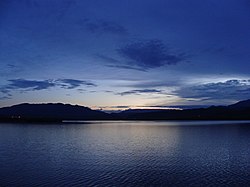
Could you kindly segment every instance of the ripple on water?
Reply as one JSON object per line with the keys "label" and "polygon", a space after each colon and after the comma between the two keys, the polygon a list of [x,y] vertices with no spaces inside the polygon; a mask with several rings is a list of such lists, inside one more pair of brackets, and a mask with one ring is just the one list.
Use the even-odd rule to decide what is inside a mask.
{"label": "ripple on water", "polygon": [[88,125],[70,125],[60,126],[56,125],[44,126],[29,125],[21,127],[17,125],[0,125],[0,186],[247,186],[250,181],[249,175],[250,171],[250,126],[244,125],[213,125],[209,126],[207,121],[205,127],[201,125],[189,126],[183,125],[179,126],[169,125],[165,122],[149,122],[140,122],[140,126],[132,122],[127,122],[121,125],[109,124],[106,121],[105,125],[99,123]]}

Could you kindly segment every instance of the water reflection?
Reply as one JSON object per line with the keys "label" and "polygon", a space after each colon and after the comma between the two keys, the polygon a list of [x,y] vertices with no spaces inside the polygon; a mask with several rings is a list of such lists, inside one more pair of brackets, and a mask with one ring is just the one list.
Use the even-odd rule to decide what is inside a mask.
{"label": "water reflection", "polygon": [[164,150],[169,147],[176,147],[175,145],[178,141],[179,135],[178,137],[179,128],[168,128],[167,131],[165,129],[167,128],[159,126],[156,128],[150,125],[134,125],[134,123],[131,123],[128,125],[121,124],[117,125],[115,124],[103,126],[104,125],[88,125],[84,127],[90,134],[89,138],[93,141],[93,136],[97,145],[100,145],[99,149],[104,146],[106,150],[111,152],[113,151],[117,152],[117,151],[133,153],[131,152],[137,152],[142,154],[145,150],[151,149],[155,151],[162,151],[162,146],[164,146]]}
{"label": "water reflection", "polygon": [[121,121],[119,122],[95,122],[80,124],[51,125],[5,124],[0,125],[0,184],[4,186],[96,186],[172,186],[183,185],[198,186],[211,184],[215,186],[246,185],[249,181],[248,175],[250,171],[250,135],[250,128],[248,122],[229,122],[203,122],[184,122],[145,122]]}

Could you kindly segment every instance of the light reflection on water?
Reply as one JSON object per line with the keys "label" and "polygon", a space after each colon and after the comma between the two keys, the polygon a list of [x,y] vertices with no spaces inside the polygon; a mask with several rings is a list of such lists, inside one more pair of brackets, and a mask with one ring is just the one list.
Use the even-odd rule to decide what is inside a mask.
{"label": "light reflection on water", "polygon": [[237,122],[195,121],[180,122],[176,121],[167,122],[139,121],[96,121],[82,124],[70,124],[56,125],[4,124],[0,124],[0,186],[116,186],[177,186],[181,185],[190,186],[203,186],[209,184],[213,186],[224,186],[245,185],[249,183],[250,165],[250,123],[246,121]]}

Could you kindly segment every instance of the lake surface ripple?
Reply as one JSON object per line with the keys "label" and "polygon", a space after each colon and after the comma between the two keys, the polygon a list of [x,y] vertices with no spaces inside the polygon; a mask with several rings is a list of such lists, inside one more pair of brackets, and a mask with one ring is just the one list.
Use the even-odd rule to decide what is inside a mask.
{"label": "lake surface ripple", "polygon": [[149,121],[95,121],[81,124],[72,122],[63,124],[0,124],[0,186],[246,186],[250,184],[250,122],[238,122],[194,121],[181,122],[175,121],[170,122],[166,121],[159,122]]}

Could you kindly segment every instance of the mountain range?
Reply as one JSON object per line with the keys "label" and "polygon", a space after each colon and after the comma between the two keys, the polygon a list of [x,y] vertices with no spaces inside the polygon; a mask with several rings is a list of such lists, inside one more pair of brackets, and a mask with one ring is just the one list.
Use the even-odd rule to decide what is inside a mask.
{"label": "mountain range", "polygon": [[170,109],[149,109],[131,109],[127,110],[117,113],[113,113],[109,114],[102,111],[97,110],[93,110],[87,107],[77,105],[63,104],[59,103],[55,104],[50,103],[48,104],[30,104],[26,103],[12,106],[0,108],[0,122],[12,121],[19,122],[61,122],[64,120],[250,120],[250,99],[226,106],[211,106],[207,108],[201,108],[180,110]]}

